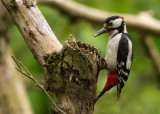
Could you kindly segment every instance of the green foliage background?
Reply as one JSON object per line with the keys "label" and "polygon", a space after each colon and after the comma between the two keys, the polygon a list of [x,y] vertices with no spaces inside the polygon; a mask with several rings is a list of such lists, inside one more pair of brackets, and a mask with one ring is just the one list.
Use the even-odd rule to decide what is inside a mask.
{"label": "green foliage background", "polygon": [[[143,46],[143,42],[141,42],[139,38],[138,31],[130,29],[128,31],[133,39],[135,51],[135,56],[132,67],[130,76],[125,86],[122,91],[120,102],[116,102],[116,87],[112,89],[108,92],[96,103],[95,110],[95,114],[160,114],[160,88],[159,90],[160,81],[158,81],[158,76],[155,69],[154,64],[151,59],[146,52],[145,48]],[[102,25],[92,24],[82,20],[74,20],[67,15],[63,15],[57,10],[44,5],[39,5],[39,7],[52,29],[62,44],[68,39],[69,34],[72,34],[79,40],[90,43],[101,50],[103,56],[105,55],[105,51],[107,42],[108,35],[104,34],[96,38],[93,37],[93,35],[96,31],[102,27]],[[148,10],[152,11],[157,19],[160,19],[159,7],[160,1],[158,0],[98,0],[74,0],[76,1],[89,6],[106,11],[116,12],[117,14],[122,13],[126,13],[137,14],[142,11],[148,11]],[[34,76],[38,80],[43,84],[43,77],[44,73],[39,65],[35,60],[19,32],[14,25],[12,36],[10,43],[11,46],[14,51],[16,58],[23,62],[23,63]],[[24,83],[26,86],[27,92],[35,114],[48,114],[48,109],[52,106],[50,102],[47,98],[42,91],[35,87],[31,80],[24,78]],[[97,95],[101,91],[106,81],[105,71],[101,71],[99,77],[97,88]],[[158,37],[154,37],[155,44],[160,51],[160,40]],[[54,95],[52,95],[54,100]]]}

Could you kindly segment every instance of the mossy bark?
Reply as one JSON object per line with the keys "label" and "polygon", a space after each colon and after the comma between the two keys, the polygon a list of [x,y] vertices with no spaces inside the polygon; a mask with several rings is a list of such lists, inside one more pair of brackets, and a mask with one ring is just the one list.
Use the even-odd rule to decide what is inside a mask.
{"label": "mossy bark", "polygon": [[[96,89],[97,79],[99,72],[99,70],[103,68],[104,67],[101,63],[105,62],[104,61],[100,54],[100,51],[95,48],[95,47],[90,45],[90,44],[77,41],[75,39],[71,34],[68,41],[64,44],[62,51],[58,53],[54,53],[50,55],[45,55],[44,59],[47,64],[43,66],[47,69],[48,73],[47,75],[46,73],[46,80],[48,91],[55,93],[57,98],[57,103],[58,107],[65,111],[68,114],[92,114],[94,110],[94,103],[96,96]],[[55,109],[51,111],[56,114],[59,112]]]}
{"label": "mossy bark", "polygon": [[[104,68],[103,64],[104,60],[101,56],[99,50],[87,43],[79,42],[81,41],[76,41],[74,37],[70,36],[69,40],[62,46],[60,42],[59,42],[57,38],[51,30],[48,24],[38,8],[35,1],[27,0],[2,0],[2,2],[5,6],[12,18],[17,27],[21,33],[28,46],[36,59],[42,67],[46,73],[45,78],[47,86],[47,90],[55,94],[57,98],[57,106],[63,110],[68,114],[92,114],[94,110],[94,103],[96,96],[96,86],[98,74],[100,69]],[[57,109],[53,109],[50,113],[60,113]]]}

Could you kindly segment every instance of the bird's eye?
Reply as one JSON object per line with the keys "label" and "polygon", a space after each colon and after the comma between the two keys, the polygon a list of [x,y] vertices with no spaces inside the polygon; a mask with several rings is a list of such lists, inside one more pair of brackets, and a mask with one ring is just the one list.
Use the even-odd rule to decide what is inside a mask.
{"label": "bird's eye", "polygon": [[110,26],[114,23],[111,22],[109,22],[108,25]]}

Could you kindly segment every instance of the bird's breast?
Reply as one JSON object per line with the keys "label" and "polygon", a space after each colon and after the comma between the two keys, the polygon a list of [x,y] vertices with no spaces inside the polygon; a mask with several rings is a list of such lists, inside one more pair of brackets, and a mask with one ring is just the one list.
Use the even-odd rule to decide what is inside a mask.
{"label": "bird's breast", "polygon": [[121,37],[122,33],[120,33],[118,34],[112,38],[109,39],[106,51],[106,55],[105,58],[107,66],[109,70],[115,70],[117,67],[117,54],[119,42]]}

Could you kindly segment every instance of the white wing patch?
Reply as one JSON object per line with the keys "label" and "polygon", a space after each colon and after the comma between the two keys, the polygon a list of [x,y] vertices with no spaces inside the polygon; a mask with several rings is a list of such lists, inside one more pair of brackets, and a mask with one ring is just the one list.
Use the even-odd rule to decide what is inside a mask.
{"label": "white wing patch", "polygon": [[117,63],[119,67],[120,67],[124,66],[124,62],[122,60],[121,63]]}
{"label": "white wing patch", "polygon": [[131,41],[127,38],[128,42],[128,47],[129,47],[127,59],[126,67],[129,71],[131,67],[131,62],[132,62],[131,58],[132,54],[132,45]]}
{"label": "white wing patch", "polygon": [[124,74],[126,76],[130,75],[126,72],[122,70],[124,69],[120,69],[119,71],[118,69],[118,74]]}

